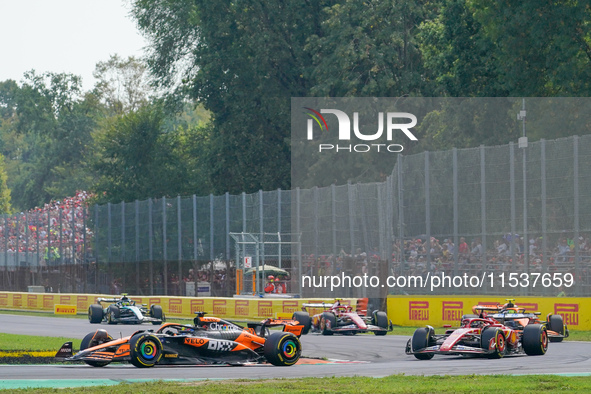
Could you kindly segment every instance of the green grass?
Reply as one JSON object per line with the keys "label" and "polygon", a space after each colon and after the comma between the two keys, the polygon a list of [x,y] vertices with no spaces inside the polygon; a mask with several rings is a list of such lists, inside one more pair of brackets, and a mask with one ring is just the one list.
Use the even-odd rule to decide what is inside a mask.
{"label": "green grass", "polygon": [[[591,393],[591,379],[587,377],[570,377],[547,375],[518,376],[498,375],[482,376],[478,375],[460,376],[411,376],[395,375],[382,378],[356,377],[307,378],[299,379],[242,380],[220,381],[157,382],[142,383],[123,383],[113,386],[102,386],[68,389],[68,392],[91,394],[101,394],[108,392],[127,393],[131,394],[142,393],[156,394],[163,393],[186,393],[205,392],[214,394],[239,393],[255,393],[259,394],[282,393],[369,393],[374,394],[389,393],[472,393],[480,391],[522,393],[542,392],[553,393],[559,391],[573,393]],[[17,393],[55,393],[56,389],[22,389],[10,391]]]}
{"label": "green grass", "polygon": [[39,351],[52,350],[56,351],[66,342],[72,341],[74,349],[79,349],[80,347],[81,339],[62,337],[47,337],[0,333],[0,350],[7,351],[11,351],[15,350],[22,351]]}

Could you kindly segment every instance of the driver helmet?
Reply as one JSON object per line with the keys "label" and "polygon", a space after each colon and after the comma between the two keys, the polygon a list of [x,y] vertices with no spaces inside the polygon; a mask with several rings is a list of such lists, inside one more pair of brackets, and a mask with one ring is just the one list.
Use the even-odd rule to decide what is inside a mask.
{"label": "driver helmet", "polygon": [[273,275],[269,275],[268,278],[269,281],[273,281],[275,279]]}
{"label": "driver helmet", "polygon": [[121,304],[126,306],[130,305],[130,301],[128,297],[127,299],[127,296],[123,296],[120,301],[121,301]]}

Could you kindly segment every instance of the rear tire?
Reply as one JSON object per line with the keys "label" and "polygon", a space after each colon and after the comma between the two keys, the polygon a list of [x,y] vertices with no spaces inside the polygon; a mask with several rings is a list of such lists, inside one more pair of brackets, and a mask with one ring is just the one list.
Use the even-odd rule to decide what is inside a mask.
{"label": "rear tire", "polygon": [[322,334],[326,336],[335,334],[332,330],[333,327],[336,327],[336,316],[332,313],[328,312],[324,312],[321,316],[320,327]]}
{"label": "rear tire", "polygon": [[[413,352],[419,351],[424,349],[428,347],[433,341],[434,331],[432,327],[423,327],[417,329],[414,333],[411,342],[411,348]],[[429,360],[434,357],[434,353],[415,353],[414,355],[416,359],[423,360]]]}
{"label": "rear tire", "polygon": [[[563,319],[561,315],[549,315],[547,324],[548,330],[556,332],[561,335],[564,335],[565,332]],[[562,342],[564,338],[562,337],[549,337],[549,342]]]}
{"label": "rear tire", "polygon": [[493,339],[495,346],[495,351],[487,356],[488,358],[495,359],[499,359],[503,357],[506,353],[507,349],[506,339],[502,331],[497,327],[485,327],[481,333],[481,348],[488,350],[490,347],[490,343]]}
{"label": "rear tire", "polygon": [[93,304],[89,306],[88,315],[89,322],[92,324],[99,324],[102,322],[104,315],[103,310],[101,305],[97,304]]}
{"label": "rear tire", "polygon": [[131,364],[139,368],[145,368],[152,367],[159,362],[162,355],[162,345],[159,338],[149,333],[139,333],[130,338],[130,360]]}
{"label": "rear tire", "polygon": [[[112,341],[114,339],[104,330],[98,330],[88,334],[82,339],[80,347],[80,351],[93,347],[106,342]],[[111,361],[104,361],[106,362],[98,361],[85,361],[85,363],[91,366],[96,367],[102,367],[109,364]]]}
{"label": "rear tire", "polygon": [[295,364],[299,359],[301,355],[301,343],[297,337],[294,334],[286,332],[280,332],[278,333],[273,333],[266,339],[263,350],[266,360],[273,365],[278,366],[290,366]]}
{"label": "rear tire", "polygon": [[543,355],[546,353],[548,345],[548,336],[546,327],[542,324],[530,324],[525,327],[523,331],[522,340],[522,345],[524,350],[527,355]]}
{"label": "rear tire", "polygon": [[166,321],[165,320],[165,316],[161,306],[159,305],[151,305],[150,310],[150,316],[152,317],[161,320],[158,322],[152,322],[153,325],[157,325],[161,324]]}
{"label": "rear tire", "polygon": [[[373,314],[373,323],[376,327],[377,326],[386,330],[388,329],[388,318],[385,312],[381,311],[374,311]],[[387,331],[374,331],[375,336],[383,336],[387,334]]]}
{"label": "rear tire", "polygon": [[304,326],[303,330],[302,331],[302,335],[304,335],[308,333],[311,327],[311,319],[309,315],[309,314],[310,313],[297,311],[298,312],[294,312],[292,316],[292,320],[296,320],[299,324]]}

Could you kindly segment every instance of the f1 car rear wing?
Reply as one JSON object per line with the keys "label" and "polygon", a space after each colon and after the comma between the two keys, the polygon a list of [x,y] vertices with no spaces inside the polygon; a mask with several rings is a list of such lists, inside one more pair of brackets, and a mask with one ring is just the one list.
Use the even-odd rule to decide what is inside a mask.
{"label": "f1 car rear wing", "polygon": [[266,328],[271,327],[276,327],[283,326],[283,331],[292,333],[299,338],[302,334],[304,326],[300,324],[296,320],[276,319],[266,319],[259,323],[247,323],[247,328],[253,330],[255,334],[263,337],[265,336]]}

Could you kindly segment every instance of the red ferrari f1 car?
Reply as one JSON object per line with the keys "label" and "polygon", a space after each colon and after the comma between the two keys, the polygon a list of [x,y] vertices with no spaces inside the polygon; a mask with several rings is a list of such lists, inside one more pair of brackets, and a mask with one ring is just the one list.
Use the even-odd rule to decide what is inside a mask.
{"label": "red ferrari f1 car", "polygon": [[[133,335],[119,339],[114,339],[104,330],[97,330],[85,336],[81,343],[81,351],[73,355],[72,342],[65,343],[55,356],[68,361],[82,361],[94,367],[102,367],[112,362],[129,362],[137,367],[152,367],[156,365],[207,365],[218,364],[241,365],[248,363],[261,363],[266,362],[278,366],[292,366],[299,360],[301,353],[301,344],[299,340],[303,327],[283,324],[272,320],[266,320],[261,323],[251,324],[246,328],[225,320],[213,317],[205,317],[203,312],[199,312],[192,326],[173,323],[165,323],[156,331],[136,331]],[[268,327],[283,325],[283,331],[269,334]]]}
{"label": "red ferrari f1 car", "polygon": [[550,342],[561,342],[569,336],[569,331],[567,326],[564,322],[562,316],[557,314],[548,314],[545,321],[540,320],[541,312],[527,312],[525,308],[514,304],[515,299],[507,299],[505,304],[496,303],[492,304],[480,304],[473,307],[474,315],[465,315],[462,317],[477,317],[484,313],[487,317],[495,319],[500,323],[518,330],[523,330],[524,327],[530,324],[541,324],[546,326]]}
{"label": "red ferrari f1 car", "polygon": [[418,328],[408,341],[405,350],[406,354],[413,355],[420,360],[430,360],[435,354],[454,355],[470,355],[485,356],[489,358],[501,358],[507,354],[545,355],[548,345],[548,334],[545,324],[529,324],[522,330],[516,330],[510,327],[503,325],[491,318],[472,317],[463,319],[460,328],[447,330],[445,334],[435,335],[433,327],[429,326]]}
{"label": "red ferrari f1 car", "polygon": [[[355,312],[349,305],[341,304],[340,300],[336,300],[334,304],[320,303],[307,303],[303,304],[302,311],[293,313],[292,320],[304,326],[303,334],[307,334],[310,330],[321,333],[324,335],[332,335],[336,333],[353,335],[357,333],[372,332],[376,335],[386,335],[388,331],[392,331],[393,327],[385,312],[379,311],[375,311],[370,315]],[[310,315],[306,308],[316,308],[325,310],[321,313],[310,316]]]}

